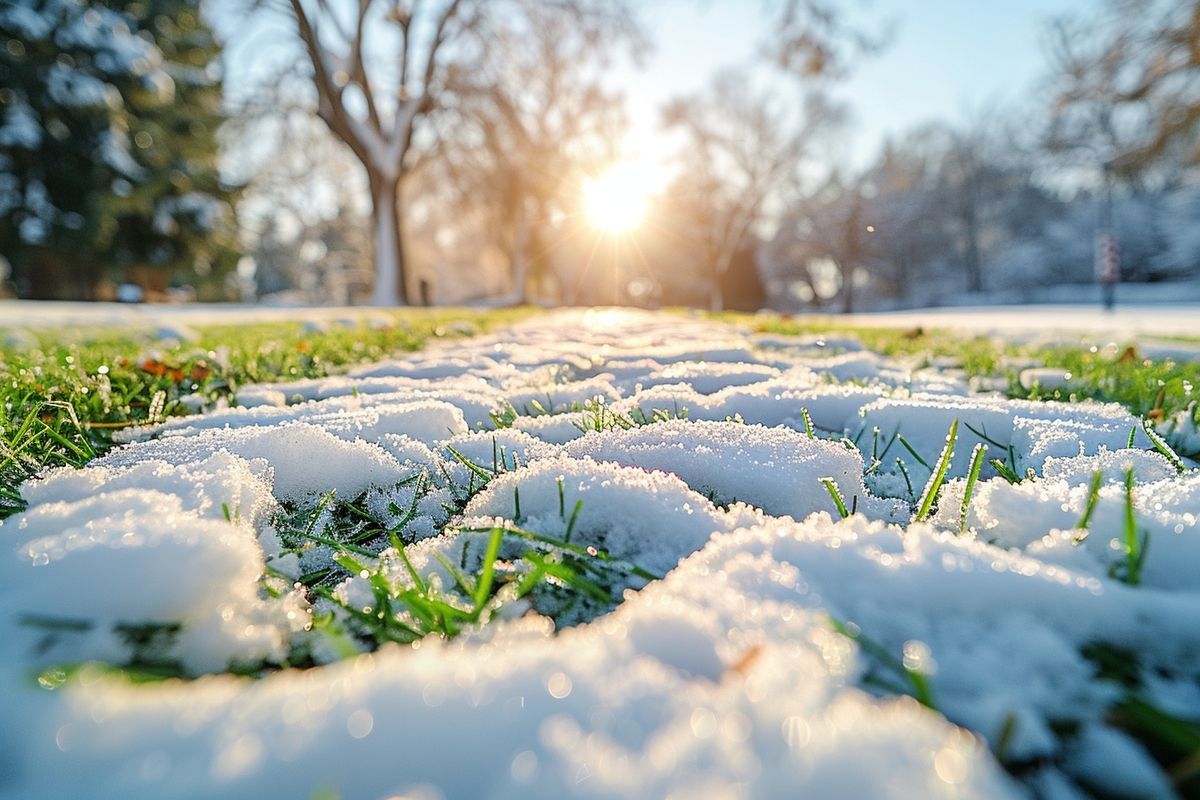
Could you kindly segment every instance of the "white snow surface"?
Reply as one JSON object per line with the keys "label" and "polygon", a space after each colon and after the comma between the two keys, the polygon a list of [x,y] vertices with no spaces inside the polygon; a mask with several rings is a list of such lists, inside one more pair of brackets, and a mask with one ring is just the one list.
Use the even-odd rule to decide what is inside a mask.
{"label": "white snow surface", "polygon": [[[1123,302],[1112,312],[1092,303],[1009,305],[928,308],[901,311],[805,316],[817,323],[830,322],[851,326],[939,329],[1036,337],[1069,332],[1108,337],[1118,341],[1145,336],[1195,336],[1198,305],[1194,299],[1190,302]],[[155,326],[166,321],[203,325],[303,319],[313,325],[340,324],[365,316],[362,307],[298,307],[234,304],[133,305],[114,303],[0,300],[0,329],[30,328]],[[784,346],[808,351],[862,349],[861,343],[835,333],[800,337],[748,336],[745,342],[771,349],[778,340],[792,338]],[[1160,288],[1174,290],[1170,284],[1159,284]],[[547,343],[547,349],[558,349],[554,343]]]}
{"label": "white snow surface", "polygon": [[[844,341],[750,335],[735,327],[646,312],[574,311],[547,314],[504,331],[317,381],[245,388],[235,408],[169,421],[79,470],[55,469],[21,487],[30,507],[0,524],[0,719],[21,722],[0,726],[0,796],[30,798],[394,797],[826,797],[855,798],[1085,796],[1098,788],[1138,797],[1173,797],[1171,780],[1140,745],[1109,723],[1124,689],[1100,678],[1083,650],[1098,643],[1137,654],[1148,699],[1185,718],[1200,718],[1200,470],[1177,471],[1141,433],[1125,448],[1134,418],[1115,405],[1022,403],[971,394],[959,377],[912,372]],[[442,574],[433,553],[453,553],[463,528],[508,523],[598,546],[663,578],[631,585],[616,610],[562,631],[538,613],[511,615],[448,641],[427,639],[304,670],[280,669],[254,680],[228,674],[233,667],[281,662],[312,612],[299,590],[274,597],[261,588],[264,571],[299,576],[298,556],[284,552],[274,525],[283,504],[314,504],[330,490],[385,516],[414,499],[412,562],[419,571]],[[52,692],[32,678],[53,665],[131,660],[128,625],[178,625],[170,654],[194,679],[137,685],[90,666]],[[917,495],[929,474],[896,442],[873,471],[870,461],[897,430],[932,464],[953,418],[961,424],[949,479],[929,523],[908,524],[911,506],[894,458],[904,456]],[[960,534],[967,457],[985,435],[999,458],[1011,444],[1024,480],[1012,485],[988,467],[975,486]],[[1134,471],[1133,517],[1149,545],[1137,587],[1109,576],[1122,558],[1126,470]],[[929,682],[937,712],[878,685],[906,683],[872,652],[877,646]],[[497,475],[452,518],[443,506],[474,473],[460,458]],[[1030,765],[1024,786],[1004,770],[988,748],[1003,739],[1006,757]],[[1095,472],[1103,476],[1088,530],[1078,530]],[[842,521],[825,478],[856,513]],[[862,633],[860,644],[832,629],[831,617]],[[430,481],[427,497],[413,497],[412,476]],[[353,598],[359,578],[350,577],[338,589]]]}

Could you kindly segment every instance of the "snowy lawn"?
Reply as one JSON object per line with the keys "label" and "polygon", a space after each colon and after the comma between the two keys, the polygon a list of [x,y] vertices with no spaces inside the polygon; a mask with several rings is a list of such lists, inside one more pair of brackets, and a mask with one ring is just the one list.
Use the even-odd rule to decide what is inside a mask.
{"label": "snowy lawn", "polygon": [[157,331],[151,343],[94,342],[49,352],[29,333],[0,362],[9,409],[0,461],[7,512],[0,563],[0,795],[24,798],[393,797],[1173,797],[1200,793],[1200,437],[1193,394],[1198,368],[1181,353],[1155,360],[1135,343],[1099,341],[1079,349],[879,331],[804,333],[796,322],[742,317],[730,323],[633,311],[551,313],[400,357],[382,354],[513,320],[499,316],[344,329],[323,322],[290,337],[239,330],[224,353],[191,330]]}

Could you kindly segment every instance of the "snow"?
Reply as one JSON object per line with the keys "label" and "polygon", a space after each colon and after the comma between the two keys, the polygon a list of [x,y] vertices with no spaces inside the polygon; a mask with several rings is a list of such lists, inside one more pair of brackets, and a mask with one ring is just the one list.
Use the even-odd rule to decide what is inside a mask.
{"label": "snow", "polygon": [[[839,323],[856,326],[937,329],[968,331],[983,335],[1003,334],[1009,337],[1041,338],[1056,333],[1069,333],[1104,336],[1109,340],[1131,339],[1142,334],[1194,336],[1197,305],[1195,296],[1186,297],[1187,302],[1180,302],[1181,294],[1195,293],[1195,284],[1186,284],[1184,293],[1177,284],[1164,283],[1155,285],[1125,284],[1119,290],[1119,294],[1147,294],[1146,300],[1120,301],[1114,311],[1103,311],[1098,300],[1069,303],[1061,301],[1037,305],[986,305],[921,309],[905,311],[849,314],[836,317]],[[1077,286],[1063,287],[1077,297],[1084,295]],[[1096,284],[1081,288],[1098,295]]]}
{"label": "snow", "polygon": [[866,496],[861,477],[863,469],[861,456],[840,444],[821,439],[811,439],[795,430],[727,422],[696,422],[672,421],[650,426],[610,432],[591,432],[562,448],[570,455],[674,474],[701,493],[711,493],[719,503],[741,501],[778,516],[791,516],[800,520],[816,510],[836,514],[836,507],[820,479],[831,477],[847,501]]}
{"label": "snow", "polygon": [[58,64],[54,64],[48,71],[46,78],[46,91],[51,100],[60,105],[86,107],[92,106],[119,105],[121,101],[118,89],[93,76]]}
{"label": "snow", "polygon": [[[985,335],[992,334],[1039,340],[1059,334],[1071,334],[1077,344],[1080,336],[1104,343],[1130,340],[1144,336],[1194,336],[1200,302],[1153,302],[1121,303],[1113,312],[1106,312],[1097,304],[988,306],[953,308],[930,308],[899,312],[859,313],[826,317],[815,315],[806,318],[818,323],[830,320],[840,325],[870,327],[942,329]],[[379,313],[356,307],[278,307],[229,304],[198,304],[175,306],[131,306],[115,303],[97,303],[0,300],[0,328],[122,327],[150,325],[166,319],[193,325],[217,325],[301,319],[329,322],[367,318]],[[862,348],[860,343],[836,336],[777,337],[773,335],[750,335],[743,338],[747,345],[773,352],[775,342],[795,339],[784,346],[810,355],[825,350],[837,352]],[[545,344],[547,353],[561,352],[561,341]],[[629,340],[628,347],[636,349],[637,343]]]}
{"label": "snow", "polygon": [[20,33],[27,39],[35,40],[44,38],[50,31],[52,23],[50,16],[40,14],[29,4],[13,4],[0,8],[0,24]]}
{"label": "snow", "polygon": [[226,452],[265,465],[272,470],[274,495],[281,500],[298,500],[315,493],[321,494],[335,488],[343,497],[354,498],[374,485],[389,485],[407,477],[412,473],[380,446],[357,440],[347,442],[321,427],[303,422],[288,422],[271,427],[226,428],[199,432],[185,437],[169,437],[133,443],[95,461],[96,466],[129,467],[148,460],[156,460],[175,465],[184,465],[198,461],[213,453]]}
{"label": "snow", "polygon": [[[955,419],[960,422],[949,473],[956,476],[965,475],[973,448],[978,444],[990,444],[992,457],[1005,457],[1008,446],[1021,455],[1017,465],[1022,473],[1027,467],[1039,471],[1043,461],[1050,456],[1094,454],[1102,447],[1113,449],[1125,447],[1133,430],[1135,447],[1150,447],[1150,440],[1142,430],[1139,420],[1119,405],[1089,402],[1076,404],[1005,400],[993,397],[914,394],[903,398],[885,397],[862,407],[860,428],[870,431],[879,427],[881,441],[888,442],[899,433],[931,467],[942,451],[949,428]],[[858,443],[866,458],[870,456],[875,441],[869,436],[861,436]],[[929,473],[914,456],[908,466],[924,477]],[[890,454],[908,456],[899,445],[893,445]]]}
{"label": "snow", "polygon": [[[343,797],[957,797],[1086,796],[1096,791],[1171,797],[1169,778],[1144,748],[1111,724],[1125,689],[1100,677],[1086,650],[1097,643],[1136,654],[1147,700],[1187,719],[1199,716],[1200,470],[1179,471],[1156,452],[1129,412],[1113,405],[1016,402],[972,393],[947,364],[916,372],[839,340],[752,336],[734,326],[648,313],[605,310],[544,315],[509,329],[320,380],[242,388],[237,406],[133,432],[130,442],[79,470],[54,469],[21,487],[30,507],[0,524],[0,716],[22,724],[0,728],[0,794],[16,797],[308,797],[331,790]],[[492,526],[517,526],[626,559],[662,579],[629,574],[603,613],[553,621],[517,603],[486,625],[446,642],[433,638],[340,660],[326,647],[312,669],[272,669],[257,679],[227,674],[231,668],[283,664],[294,641],[322,641],[307,629],[313,609],[300,591],[264,592],[264,571],[296,579],[321,555],[289,553],[277,528],[282,507],[312,507],[331,490],[402,529],[416,571],[446,581],[439,555],[467,558]],[[894,458],[903,455],[917,494],[928,472],[896,442],[873,470],[872,460],[898,430],[932,464],[954,419],[961,421],[952,470],[929,522],[910,524],[911,506]],[[136,685],[92,665],[52,692],[29,676],[56,685],[55,666],[89,660],[122,664],[151,656],[176,662],[193,679]],[[1137,587],[1109,576],[1122,563],[1127,471],[1132,470],[1134,523],[1149,544]],[[976,485],[959,535],[967,459],[980,434],[992,440],[990,456],[1015,458],[1018,484],[986,468]],[[937,711],[878,685],[906,683],[874,654],[876,647],[926,679]],[[351,574],[334,591],[349,602],[371,602],[365,579]],[[496,476],[461,506],[455,498],[474,474],[460,459]],[[1012,778],[989,750],[1003,739],[1007,758],[1036,766]],[[1095,472],[1102,478],[1087,532],[1078,530]],[[158,625],[149,655],[128,629]],[[824,478],[857,513],[842,520]],[[859,632],[858,644],[832,629],[831,617]],[[172,324],[199,325],[203,318],[183,313]],[[402,584],[408,573],[382,556]]]}
{"label": "snow", "polygon": [[[1200,539],[1195,532],[1200,513],[1200,471],[1176,476],[1163,459],[1137,452],[1131,460],[1121,451],[1103,453],[1099,458],[1068,459],[1084,463],[1065,467],[1054,464],[1057,477],[1012,484],[999,480],[985,481],[978,486],[966,522],[981,538],[1005,548],[1020,548],[1048,563],[1062,563],[1096,576],[1106,575],[1109,567],[1123,559],[1125,492],[1123,471],[1133,468],[1136,478],[1133,494],[1138,533],[1148,537],[1149,552],[1141,582],[1147,586],[1200,592],[1200,575],[1194,567],[1200,560]],[[1086,511],[1092,468],[1100,471],[1105,480],[1099,491],[1089,530],[1081,538],[1074,530]],[[946,524],[956,524],[961,500],[962,482],[948,484],[939,519]]]}
{"label": "snow", "polygon": [[562,508],[568,512],[582,502],[575,529],[577,542],[591,544],[661,575],[674,567],[684,555],[700,549],[713,533],[756,522],[756,514],[742,506],[723,512],[675,476],[657,471],[646,471],[588,459],[557,458],[535,461],[524,470],[507,473],[493,480],[464,510],[465,525],[481,524],[490,525],[493,518],[516,519],[517,491],[521,508],[521,524],[547,535],[562,536],[570,519],[560,511],[559,486],[563,492]]}
{"label": "snow", "polygon": [[1087,783],[1098,790],[1124,797],[1169,798],[1174,794],[1171,784],[1156,767],[1149,755],[1142,746],[1123,735],[1099,725],[1092,724],[1084,728],[1071,754],[1077,772],[1091,776]]}
{"label": "snow", "polygon": [[179,196],[172,196],[161,199],[156,206],[152,223],[155,230],[164,235],[170,235],[177,231],[178,226],[177,217],[190,216],[196,228],[202,231],[213,231],[221,217],[223,206],[215,196],[193,191]]}

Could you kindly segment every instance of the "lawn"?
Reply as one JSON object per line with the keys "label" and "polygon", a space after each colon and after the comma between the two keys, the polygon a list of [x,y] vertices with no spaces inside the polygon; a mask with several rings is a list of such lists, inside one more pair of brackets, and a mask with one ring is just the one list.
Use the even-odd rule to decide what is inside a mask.
{"label": "lawn", "polygon": [[388,323],[294,323],[99,333],[92,339],[50,331],[0,352],[0,393],[9,411],[0,440],[0,493],[14,554],[0,571],[11,657],[0,669],[9,713],[32,721],[29,735],[2,734],[20,796],[69,794],[87,786],[99,796],[382,796],[432,790],[448,796],[664,796],[673,792],[863,796],[1011,796],[1023,790],[1126,796],[1188,795],[1200,790],[1200,638],[1193,623],[1200,608],[1200,475],[1195,362],[1155,357],[1140,341],[1027,344],[939,331],[863,329],[768,316],[514,311],[393,312]]}

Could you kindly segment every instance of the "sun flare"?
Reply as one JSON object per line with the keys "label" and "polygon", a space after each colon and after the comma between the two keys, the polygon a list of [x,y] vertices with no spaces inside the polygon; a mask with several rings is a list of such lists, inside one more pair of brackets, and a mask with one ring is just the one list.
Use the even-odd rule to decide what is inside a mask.
{"label": "sun flare", "polygon": [[584,206],[590,222],[602,232],[613,235],[627,233],[640,224],[648,205],[648,192],[644,179],[633,168],[626,166],[616,166],[605,173],[588,181],[583,188]]}

